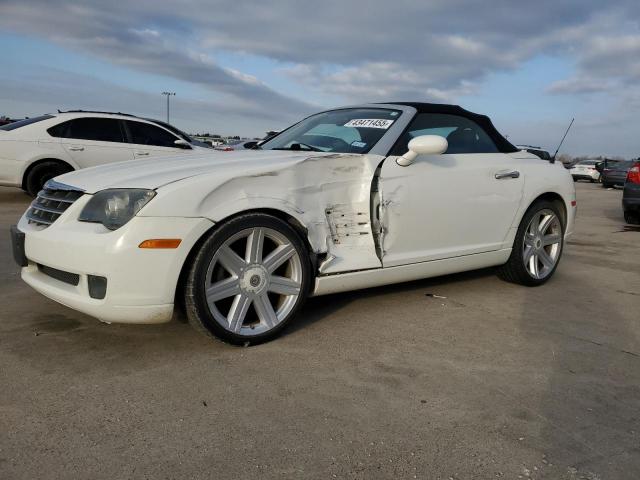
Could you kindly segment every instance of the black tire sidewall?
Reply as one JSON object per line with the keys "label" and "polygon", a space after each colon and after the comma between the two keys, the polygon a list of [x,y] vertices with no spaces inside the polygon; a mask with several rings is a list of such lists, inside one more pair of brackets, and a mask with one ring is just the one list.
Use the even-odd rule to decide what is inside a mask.
{"label": "black tire sidewall", "polygon": [[[236,345],[259,344],[276,338],[296,315],[306,299],[310,290],[312,278],[312,271],[309,253],[307,248],[296,231],[287,222],[270,215],[257,213],[242,215],[227,222],[212,231],[202,245],[194,259],[185,289],[185,303],[190,304],[200,326],[220,339]],[[265,227],[273,229],[286,236],[299,254],[302,266],[302,283],[301,292],[294,307],[287,317],[273,329],[267,332],[253,336],[238,335],[225,329],[215,320],[206,300],[205,288],[207,268],[215,253],[228,238],[242,230],[254,227]]]}
{"label": "black tire sidewall", "polygon": [[25,185],[27,193],[32,196],[36,196],[43,186],[46,181],[57,176],[71,171],[71,169],[63,164],[53,161],[48,161],[39,164],[32,168],[26,178]]}

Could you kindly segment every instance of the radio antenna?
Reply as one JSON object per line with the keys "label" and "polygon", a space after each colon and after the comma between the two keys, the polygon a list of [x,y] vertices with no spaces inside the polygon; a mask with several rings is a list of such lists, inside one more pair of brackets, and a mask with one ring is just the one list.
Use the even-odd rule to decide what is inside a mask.
{"label": "radio antenna", "polygon": [[552,155],[551,163],[555,163],[556,157],[570,129],[574,122],[574,118],[573,117],[569,125],[562,138],[560,143],[557,148],[553,156]]}

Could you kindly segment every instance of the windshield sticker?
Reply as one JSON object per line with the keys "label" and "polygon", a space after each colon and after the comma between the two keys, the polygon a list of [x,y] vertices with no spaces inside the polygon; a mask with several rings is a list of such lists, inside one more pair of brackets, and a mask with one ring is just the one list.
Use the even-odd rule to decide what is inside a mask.
{"label": "windshield sticker", "polygon": [[364,128],[370,128],[387,129],[393,124],[394,120],[382,119],[352,119],[344,125],[345,127]]}
{"label": "windshield sticker", "polygon": [[351,146],[358,148],[362,148],[366,147],[367,143],[365,142],[357,141],[355,141],[351,143]]}

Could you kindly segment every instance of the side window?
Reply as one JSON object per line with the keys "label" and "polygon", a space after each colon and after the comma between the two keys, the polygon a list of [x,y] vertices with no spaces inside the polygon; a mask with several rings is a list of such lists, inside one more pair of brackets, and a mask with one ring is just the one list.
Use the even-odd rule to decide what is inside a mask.
{"label": "side window", "polygon": [[49,134],[55,137],[72,139],[100,141],[121,143],[125,142],[123,134],[120,125],[120,121],[116,119],[102,118],[78,118],[60,124],[50,128],[47,130]]}
{"label": "side window", "polygon": [[408,128],[401,136],[393,147],[390,155],[402,155],[407,152],[409,140],[421,135],[437,135],[445,137],[449,144],[446,154],[481,153],[495,153],[499,151],[491,139],[483,129],[473,121],[467,118],[448,114],[437,114],[421,113],[416,116]]}
{"label": "side window", "polygon": [[136,144],[177,148],[176,147],[175,142],[178,138],[169,132],[151,124],[127,120],[126,123],[130,137],[130,143]]}

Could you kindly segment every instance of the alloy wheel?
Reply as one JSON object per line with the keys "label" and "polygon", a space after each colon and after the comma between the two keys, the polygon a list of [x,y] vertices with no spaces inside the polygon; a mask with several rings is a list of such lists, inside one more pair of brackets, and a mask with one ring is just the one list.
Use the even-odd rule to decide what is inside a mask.
{"label": "alloy wheel", "polygon": [[295,306],[302,289],[302,265],[299,253],[283,234],[273,229],[265,227],[253,227],[241,231],[227,239],[218,249],[209,263],[205,279],[205,291],[207,304],[216,322],[228,331],[240,336],[255,336],[271,330],[283,321],[291,312]]}
{"label": "alloy wheel", "polygon": [[539,280],[544,279],[552,273],[560,257],[562,245],[562,226],[560,220],[554,212],[548,209],[544,209],[536,213],[531,220],[525,232],[523,244],[523,260],[525,268],[530,276]]}

